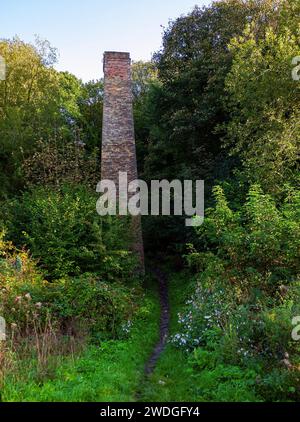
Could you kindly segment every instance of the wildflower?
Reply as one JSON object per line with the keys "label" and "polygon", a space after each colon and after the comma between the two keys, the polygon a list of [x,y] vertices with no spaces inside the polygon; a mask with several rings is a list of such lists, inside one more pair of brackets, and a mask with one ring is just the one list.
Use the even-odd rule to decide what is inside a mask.
{"label": "wildflower", "polygon": [[31,297],[30,293],[26,293],[28,294],[25,294],[25,298],[29,301],[31,300]]}

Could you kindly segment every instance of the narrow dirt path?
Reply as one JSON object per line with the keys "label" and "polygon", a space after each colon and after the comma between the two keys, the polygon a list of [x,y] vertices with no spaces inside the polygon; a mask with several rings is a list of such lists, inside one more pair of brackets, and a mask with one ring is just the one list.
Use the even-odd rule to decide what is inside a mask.
{"label": "narrow dirt path", "polygon": [[157,279],[159,284],[159,288],[160,308],[161,308],[160,315],[160,325],[159,330],[160,336],[159,340],[154,349],[145,367],[145,374],[148,376],[154,371],[157,361],[164,349],[166,344],[169,332],[169,326],[170,314],[168,293],[167,276],[159,269],[151,270]]}

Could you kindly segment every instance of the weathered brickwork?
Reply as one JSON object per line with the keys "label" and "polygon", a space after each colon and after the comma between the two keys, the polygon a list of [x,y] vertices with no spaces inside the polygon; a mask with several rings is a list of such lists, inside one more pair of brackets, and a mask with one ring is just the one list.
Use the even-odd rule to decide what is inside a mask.
{"label": "weathered brickwork", "polygon": [[[104,55],[104,94],[103,117],[102,147],[101,168],[101,180],[109,179],[114,181],[118,188],[118,181],[119,171],[127,172],[128,179],[128,183],[138,178],[137,171],[133,116],[131,70],[131,62],[129,53],[117,52],[106,52]],[[142,272],[144,268],[144,256],[141,223],[141,219],[139,215],[138,217],[132,217],[133,249],[138,255],[141,264]]]}

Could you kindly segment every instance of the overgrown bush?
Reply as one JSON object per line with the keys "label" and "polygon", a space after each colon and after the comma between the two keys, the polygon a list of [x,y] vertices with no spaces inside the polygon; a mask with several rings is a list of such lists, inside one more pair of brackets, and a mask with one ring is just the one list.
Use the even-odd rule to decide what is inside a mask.
{"label": "overgrown bush", "polygon": [[266,377],[273,377],[276,369],[285,380],[286,398],[297,398],[300,392],[296,387],[298,377],[300,344],[292,339],[292,318],[300,314],[299,253],[300,224],[299,205],[299,192],[292,191],[279,208],[270,196],[263,193],[259,186],[255,185],[250,188],[246,203],[236,211],[231,209],[221,188],[217,187],[214,191],[216,204],[214,208],[208,210],[204,224],[197,230],[200,240],[210,252],[200,252],[190,246],[191,252],[187,257],[190,267],[196,272],[194,284],[194,293],[187,303],[185,311],[178,317],[182,329],[171,339],[174,343],[188,351],[195,350],[200,347],[219,356],[219,364],[239,365],[246,368],[254,364],[259,367],[258,390],[263,391],[264,399],[279,400],[284,396],[282,391],[268,390],[266,386],[269,382]]}
{"label": "overgrown bush", "polygon": [[24,337],[32,335],[37,326],[41,326],[51,319],[51,324],[57,328],[61,334],[70,335],[75,335],[79,332],[87,334],[97,334],[110,338],[120,335],[124,322],[130,320],[136,308],[135,302],[139,294],[139,285],[132,283],[130,287],[120,283],[103,281],[97,275],[88,273],[75,277],[67,277],[50,282],[45,280],[35,263],[24,250],[18,250],[9,242],[3,241],[3,232],[0,238],[0,315],[6,319],[8,334]]}
{"label": "overgrown bush", "polygon": [[225,365],[218,361],[218,354],[199,349],[196,349],[189,359],[189,362],[193,370],[193,376],[197,384],[197,392],[199,396],[199,400],[225,402],[246,402],[259,401],[254,388],[256,382],[257,374],[254,369],[247,369],[232,365]]}
{"label": "overgrown bush", "polygon": [[66,140],[62,137],[45,140],[41,140],[37,143],[35,153],[31,156],[24,160],[22,167],[26,185],[29,186],[37,185],[57,187],[67,183],[79,184],[84,184],[89,186],[94,189],[99,179],[100,170],[99,155],[97,147],[91,153],[86,150],[84,142],[80,138],[80,133],[77,129],[73,140]]}
{"label": "overgrown bush", "polygon": [[3,207],[3,224],[7,230],[7,237],[19,248],[26,246],[43,269],[47,278],[55,279],[69,275],[76,276],[85,272],[92,272],[102,276],[107,281],[115,279],[124,280],[131,278],[132,269],[134,265],[132,254],[128,251],[129,236],[125,221],[115,217],[102,218],[98,215],[96,209],[97,195],[84,186],[65,185],[58,189],[40,186],[26,192],[22,196],[11,201]]}

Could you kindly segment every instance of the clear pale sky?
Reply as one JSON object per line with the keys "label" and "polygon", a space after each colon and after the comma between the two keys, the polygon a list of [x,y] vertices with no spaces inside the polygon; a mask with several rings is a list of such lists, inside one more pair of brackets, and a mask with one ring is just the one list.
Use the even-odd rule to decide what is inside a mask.
{"label": "clear pale sky", "polygon": [[69,71],[85,81],[92,79],[97,79],[102,76],[102,55],[105,50],[129,51],[133,60],[149,60],[153,52],[160,48],[163,28],[160,26],[167,26],[169,19],[173,19],[192,10],[195,4],[200,6],[210,4],[212,0],[69,0],[0,0],[0,38],[10,38],[17,34],[22,40],[29,42],[33,41],[36,34],[49,40],[51,44],[58,49],[60,55],[57,69]]}

